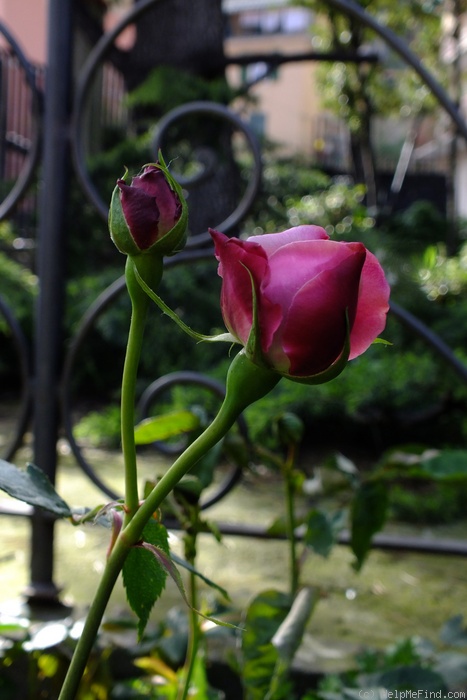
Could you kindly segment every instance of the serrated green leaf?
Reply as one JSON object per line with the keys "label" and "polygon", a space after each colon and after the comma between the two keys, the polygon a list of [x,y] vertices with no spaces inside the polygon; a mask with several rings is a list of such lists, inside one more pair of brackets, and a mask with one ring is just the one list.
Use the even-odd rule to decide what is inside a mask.
{"label": "serrated green leaf", "polygon": [[385,522],[388,508],[388,490],[385,483],[378,481],[368,481],[362,483],[356,493],[352,503],[351,514],[351,548],[356,558],[355,569],[360,570],[370,549],[372,536],[382,528]]}
{"label": "serrated green leaf", "polygon": [[143,445],[165,440],[199,429],[200,425],[200,419],[196,414],[190,411],[184,410],[165,414],[160,416],[145,419],[138,424],[135,428],[135,441],[137,445]]}
{"label": "serrated green leaf", "polygon": [[141,546],[151,553],[175,582],[184,600],[188,604],[186,594],[181,576],[169,553],[154,545],[146,542],[143,542]]}
{"label": "serrated green leaf", "polygon": [[270,590],[261,593],[253,600],[248,609],[244,620],[245,628],[242,637],[242,648],[243,662],[242,677],[247,697],[251,700],[262,700],[266,697],[279,660],[279,653],[272,643],[274,635],[289,613],[290,607],[290,596],[278,591]]}
{"label": "serrated green leaf", "polygon": [[[165,588],[167,572],[156,557],[149,551],[141,547],[132,547],[125,561],[122,574],[128,602],[131,608],[138,617],[138,634],[141,639],[147,624],[153,606]],[[144,542],[149,543],[168,554],[169,550],[167,531],[163,525],[151,519],[143,530],[142,538]]]}
{"label": "serrated green leaf", "polygon": [[0,489],[4,491],[14,498],[36,507],[39,507],[52,512],[56,515],[62,517],[70,517],[72,514],[69,506],[57,493],[49,479],[42,470],[32,464],[28,464],[26,469],[21,469],[10,463],[0,459]]}

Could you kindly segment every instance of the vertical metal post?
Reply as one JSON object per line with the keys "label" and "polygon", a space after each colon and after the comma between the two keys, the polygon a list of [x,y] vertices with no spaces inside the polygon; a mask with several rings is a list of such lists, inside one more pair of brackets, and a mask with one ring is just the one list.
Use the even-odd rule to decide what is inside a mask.
{"label": "vertical metal post", "polygon": [[[48,15],[48,48],[45,101],[42,171],[39,215],[37,269],[39,280],[39,293],[36,310],[35,327],[34,447],[34,461],[47,475],[51,481],[55,481],[57,461],[57,443],[59,419],[58,388],[62,350],[62,320],[65,291],[65,247],[67,231],[66,218],[70,162],[69,131],[71,93],[72,49],[72,0],[49,0]],[[26,592],[30,603],[58,603],[58,590],[53,581],[54,543],[54,521],[37,510],[32,519],[30,584]]]}

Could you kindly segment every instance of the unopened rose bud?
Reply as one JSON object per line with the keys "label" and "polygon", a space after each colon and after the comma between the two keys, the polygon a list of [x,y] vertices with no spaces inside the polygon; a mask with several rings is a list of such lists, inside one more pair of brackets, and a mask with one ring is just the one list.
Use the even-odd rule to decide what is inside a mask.
{"label": "unopened rose bud", "polygon": [[138,176],[130,178],[128,171],[118,180],[112,196],[109,214],[109,226],[111,237],[118,249],[123,253],[133,257],[142,254],[155,252],[160,255],[171,255],[183,248],[186,240],[187,220],[187,207],[180,187],[163,162],[145,165]]}

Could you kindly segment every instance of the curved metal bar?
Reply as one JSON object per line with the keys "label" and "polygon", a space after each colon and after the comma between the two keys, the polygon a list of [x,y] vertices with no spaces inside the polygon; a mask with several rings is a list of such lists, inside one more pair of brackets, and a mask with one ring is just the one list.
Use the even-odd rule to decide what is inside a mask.
{"label": "curved metal bar", "polygon": [[5,219],[16,205],[30,184],[38,161],[40,151],[41,123],[41,95],[37,87],[34,74],[32,70],[31,65],[24,54],[20,46],[11,33],[1,21],[0,24],[0,32],[11,46],[20,64],[25,76],[28,85],[31,91],[33,115],[36,121],[36,128],[28,156],[27,165],[21,172],[12,189],[0,204],[0,220]]}
{"label": "curved metal bar", "polygon": [[89,177],[85,162],[86,158],[82,136],[85,132],[84,126],[85,106],[94,77],[101,60],[121,32],[130,24],[139,18],[148,8],[163,0],[140,0],[115,26],[112,30],[103,35],[95,45],[88,57],[81,72],[77,86],[71,126],[71,144],[75,170],[79,180],[85,192],[103,219],[107,222],[108,214],[108,205],[104,203],[97,189]]}
{"label": "curved metal bar", "polygon": [[419,75],[422,80],[430,89],[440,104],[448,114],[456,126],[460,134],[467,140],[467,124],[460,112],[445,90],[402,39],[389,28],[381,24],[365,10],[353,0],[326,0],[330,5],[355,19],[373,30]]}
{"label": "curved metal bar", "polygon": [[[95,485],[112,499],[116,499],[120,496],[111,489],[98,477],[92,466],[84,456],[74,436],[71,412],[71,386],[73,370],[78,359],[81,348],[97,319],[126,288],[125,277],[122,276],[100,294],[86,312],[70,345],[65,359],[60,386],[60,397],[62,421],[66,437],[75,458],[79,465]],[[205,260],[214,259],[212,248],[188,252],[184,251],[165,260],[165,269],[188,263]]]}
{"label": "curved metal bar", "polygon": [[[107,207],[102,201],[87,173],[82,139],[84,105],[89,92],[91,81],[103,56],[120,32],[159,0],[141,0],[120,22],[116,27],[98,42],[91,53],[82,72],[78,86],[72,127],[74,156],[76,171],[83,187],[103,218],[107,219]],[[467,126],[456,106],[442,87],[416,56],[396,34],[376,20],[352,0],[328,0],[329,4],[367,26],[382,38],[421,78],[453,121],[461,135],[467,140]],[[94,483],[112,497],[116,496],[99,479],[83,456],[74,438],[70,410],[69,389],[72,369],[81,346],[96,319],[126,286],[123,276],[107,289],[88,310],[73,341],[66,359],[62,383],[62,407],[65,430],[73,452],[78,462]],[[392,313],[421,337],[466,381],[467,368],[441,339],[409,312],[393,302],[391,306]],[[185,116],[190,106],[185,105],[169,113],[159,124],[159,133],[153,145],[156,150],[164,132],[175,119]],[[168,261],[168,265],[194,260],[193,253],[188,251]],[[237,209],[219,228],[227,228],[231,218],[238,216]],[[207,241],[204,233],[195,237],[197,243]],[[205,251],[198,251],[200,255],[196,259],[206,258],[211,254]],[[203,103],[195,103],[195,107],[203,109]],[[250,187],[247,201],[254,188]],[[221,109],[219,105],[215,105],[216,110]],[[206,110],[213,109],[204,105]]]}
{"label": "curved metal bar", "polygon": [[[330,5],[355,19],[370,28],[382,38],[420,77],[427,86],[450,117],[462,137],[467,140],[467,124],[459,110],[446,91],[401,38],[394,33],[391,29],[381,24],[364,9],[352,0],[327,0]],[[392,301],[391,309],[395,316],[417,333],[421,337],[466,381],[467,377],[467,367],[455,355],[442,339],[434,333],[417,318]]]}
{"label": "curved metal bar", "polygon": [[[108,216],[108,204],[104,202],[89,175],[86,165],[86,157],[83,140],[85,107],[92,81],[100,62],[116,38],[127,25],[133,22],[144,12],[160,0],[143,0],[133,7],[111,31],[103,36],[90,54],[81,74],[77,89],[71,129],[73,156],[76,173],[85,192],[105,221]],[[233,212],[216,227],[226,232],[238,223],[251,206],[260,186],[262,170],[261,151],[255,135],[239,116],[225,106],[210,102],[195,101],[174,109],[160,120],[153,144],[156,159],[163,134],[175,121],[191,113],[200,113],[218,117],[227,121],[244,135],[253,155],[253,172],[242,198]],[[192,237],[187,243],[188,249],[210,241],[210,235],[206,232]],[[187,183],[181,181],[182,186]]]}
{"label": "curved metal bar", "polygon": [[[143,418],[147,417],[152,403],[169,388],[179,385],[194,385],[211,391],[223,401],[225,394],[225,385],[212,378],[193,371],[177,371],[164,376],[153,382],[145,391],[141,397],[138,407],[139,415]],[[201,503],[201,508],[205,509],[220,501],[240,480],[242,473],[242,466],[236,462],[233,469],[211,495]],[[247,444],[249,440],[247,424],[242,414],[237,421],[240,434]],[[175,450],[167,450],[163,444],[155,443],[155,448],[160,450],[164,454],[178,455],[184,449],[177,446]]]}
{"label": "curved metal bar", "polygon": [[[160,120],[153,142],[153,153],[157,154],[163,141],[164,134],[176,120],[195,114],[204,114],[217,117],[229,123],[244,135],[252,153],[254,162],[252,172],[252,176],[242,197],[234,211],[220,223],[215,226],[218,230],[226,232],[239,223],[246,214],[252,205],[260,187],[262,175],[262,157],[257,138],[253,132],[236,113],[224,106],[214,102],[194,101],[180,106],[172,110]],[[205,232],[189,238],[186,245],[187,248],[205,244],[211,240],[209,233]],[[187,186],[195,181],[195,179],[184,179],[176,177],[182,186]]]}
{"label": "curved metal bar", "polygon": [[20,372],[22,389],[21,394],[20,413],[16,424],[16,428],[12,438],[6,448],[3,458],[8,461],[20,447],[32,413],[32,394],[30,361],[27,343],[21,328],[12,312],[1,296],[0,299],[0,313],[5,319],[11,331],[14,344],[17,351],[20,365]]}
{"label": "curved metal bar", "polygon": [[[80,466],[94,484],[111,498],[115,499],[120,496],[111,489],[98,477],[92,466],[84,456],[74,436],[71,412],[71,382],[73,370],[78,359],[81,348],[97,319],[125,289],[125,279],[123,275],[101,293],[85,314],[69,348],[65,361],[61,384],[61,395],[62,421],[67,439],[75,458]],[[391,311],[395,317],[416,333],[431,347],[460,375],[463,380],[467,382],[467,368],[455,355],[443,340],[412,314],[394,302],[391,302]],[[212,249],[185,251],[172,258],[168,258],[165,262],[166,269],[179,265],[212,259],[213,255]],[[213,505],[210,499],[208,505]]]}
{"label": "curved metal bar", "polygon": [[399,320],[417,334],[443,358],[457,373],[464,381],[467,381],[467,366],[457,357],[449,346],[434,332],[429,328],[419,319],[395,302],[390,301],[390,310]]}

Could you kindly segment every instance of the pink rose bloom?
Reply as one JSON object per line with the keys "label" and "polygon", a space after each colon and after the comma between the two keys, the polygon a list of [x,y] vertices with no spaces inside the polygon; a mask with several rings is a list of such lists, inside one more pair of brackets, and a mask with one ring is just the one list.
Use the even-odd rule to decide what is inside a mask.
{"label": "pink rose bloom", "polygon": [[362,244],[330,240],[324,229],[318,226],[304,225],[278,233],[251,237],[246,240],[230,238],[219,232],[211,230],[219,266],[218,271],[223,280],[221,295],[221,308],[226,327],[240,343],[247,346],[253,323],[253,283],[256,297],[259,340],[263,364],[292,379],[307,379],[329,369],[343,353],[347,335],[346,313],[350,335],[350,353],[348,359],[352,359],[364,352],[384,329],[389,305],[389,286],[379,262]]}

